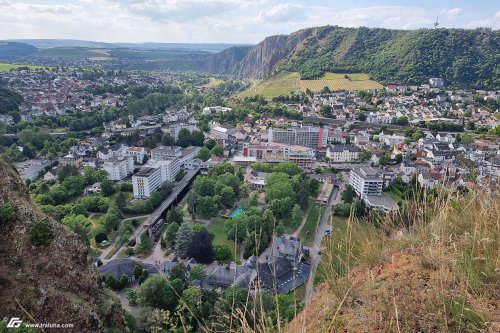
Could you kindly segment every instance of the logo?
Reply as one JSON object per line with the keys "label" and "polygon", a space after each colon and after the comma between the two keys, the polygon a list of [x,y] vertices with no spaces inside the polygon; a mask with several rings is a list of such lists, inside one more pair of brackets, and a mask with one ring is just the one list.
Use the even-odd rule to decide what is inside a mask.
{"label": "logo", "polygon": [[7,328],[19,328],[22,323],[22,319],[21,321],[20,318],[14,317],[13,318],[12,317],[7,325]]}

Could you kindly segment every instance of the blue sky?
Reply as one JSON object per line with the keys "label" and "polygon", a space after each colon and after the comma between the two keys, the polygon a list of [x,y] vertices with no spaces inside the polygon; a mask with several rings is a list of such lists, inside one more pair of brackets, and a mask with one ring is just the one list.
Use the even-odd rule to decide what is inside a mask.
{"label": "blue sky", "polygon": [[380,1],[332,0],[289,1],[271,0],[65,0],[40,0],[28,1],[0,0],[0,39],[27,38],[60,38],[93,40],[107,42],[194,42],[257,43],[267,36],[279,34],[286,34],[306,27],[326,25],[379,27],[405,29],[430,28],[438,15],[441,27],[451,27],[472,28],[482,26],[500,29],[500,0],[458,0]]}

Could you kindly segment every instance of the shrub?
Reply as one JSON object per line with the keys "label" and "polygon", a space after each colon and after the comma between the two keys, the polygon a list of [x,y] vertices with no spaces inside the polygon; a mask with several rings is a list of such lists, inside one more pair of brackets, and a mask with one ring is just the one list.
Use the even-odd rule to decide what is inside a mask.
{"label": "shrub", "polygon": [[6,203],[1,205],[0,206],[0,222],[5,222],[13,218],[14,214],[14,210],[12,206],[8,203]]}
{"label": "shrub", "polygon": [[108,240],[108,237],[106,233],[102,232],[99,233],[94,236],[96,243],[98,243],[98,244],[105,240]]}
{"label": "shrub", "polygon": [[48,244],[54,237],[51,227],[43,220],[39,220],[33,224],[30,231],[29,238],[32,244],[36,246],[40,246]]}

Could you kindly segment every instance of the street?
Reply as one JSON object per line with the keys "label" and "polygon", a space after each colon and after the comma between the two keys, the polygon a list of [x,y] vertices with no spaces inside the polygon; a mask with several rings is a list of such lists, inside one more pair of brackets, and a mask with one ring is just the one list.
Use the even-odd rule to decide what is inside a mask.
{"label": "street", "polygon": [[348,176],[344,175],[344,179],[339,187],[335,186],[333,191],[326,206],[319,225],[316,230],[316,233],[314,243],[310,248],[311,271],[310,272],[309,278],[306,284],[306,291],[304,301],[306,303],[311,300],[314,295],[314,280],[318,266],[321,255],[318,253],[321,249],[321,244],[325,231],[328,227],[328,223],[333,207],[341,202],[341,194],[345,187],[348,181]]}

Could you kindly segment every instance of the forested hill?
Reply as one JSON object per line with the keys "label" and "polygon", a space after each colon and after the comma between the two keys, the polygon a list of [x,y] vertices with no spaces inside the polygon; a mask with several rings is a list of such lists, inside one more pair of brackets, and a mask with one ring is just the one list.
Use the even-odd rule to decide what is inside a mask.
{"label": "forested hill", "polygon": [[219,66],[212,66],[210,61],[204,66],[207,72],[233,74],[257,78],[264,78],[283,70],[299,72],[302,78],[306,79],[319,77],[326,72],[364,72],[385,83],[422,84],[432,77],[443,77],[447,85],[470,88],[500,88],[500,31],[488,29],[438,29],[398,30],[374,28],[346,28],[334,26],[326,26],[301,30],[286,36],[277,36],[269,37],[257,45],[247,50],[246,54],[236,66],[231,62],[231,66],[220,66],[226,56],[232,56],[227,49],[211,57],[217,57]]}
{"label": "forested hill", "polygon": [[37,52],[39,50],[35,47],[24,43],[12,42],[8,42],[0,41],[0,60],[5,60],[10,61],[15,60],[20,58]]}

